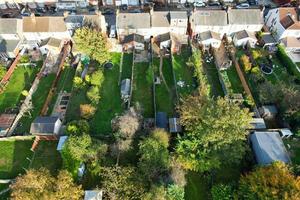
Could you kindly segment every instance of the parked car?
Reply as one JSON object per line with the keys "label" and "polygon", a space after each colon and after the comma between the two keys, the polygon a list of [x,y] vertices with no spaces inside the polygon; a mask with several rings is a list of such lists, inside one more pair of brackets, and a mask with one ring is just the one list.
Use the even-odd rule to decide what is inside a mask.
{"label": "parked car", "polygon": [[139,9],[133,9],[128,11],[130,13],[139,13],[143,12]]}
{"label": "parked car", "polygon": [[203,2],[194,2],[194,7],[205,7],[207,5]]}
{"label": "parked car", "polygon": [[216,1],[214,2],[209,2],[208,5],[211,6],[218,6],[222,5],[218,2]]}
{"label": "parked car", "polygon": [[104,10],[102,14],[105,15],[113,15],[114,14],[114,10],[109,8],[108,8],[104,9]]}
{"label": "parked car", "polygon": [[129,7],[125,4],[122,4],[121,7],[122,10],[127,10],[128,8]]}
{"label": "parked car", "polygon": [[243,3],[238,5],[235,7],[238,9],[246,9],[250,7],[251,6],[247,3]]}

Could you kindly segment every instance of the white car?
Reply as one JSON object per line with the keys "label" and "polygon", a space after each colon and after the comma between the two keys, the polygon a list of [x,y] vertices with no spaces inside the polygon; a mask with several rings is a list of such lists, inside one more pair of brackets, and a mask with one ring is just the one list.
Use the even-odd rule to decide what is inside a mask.
{"label": "white car", "polygon": [[205,7],[207,5],[203,2],[194,2],[194,7]]}
{"label": "white car", "polygon": [[251,6],[247,3],[243,3],[238,5],[235,7],[238,9],[246,9],[250,7]]}

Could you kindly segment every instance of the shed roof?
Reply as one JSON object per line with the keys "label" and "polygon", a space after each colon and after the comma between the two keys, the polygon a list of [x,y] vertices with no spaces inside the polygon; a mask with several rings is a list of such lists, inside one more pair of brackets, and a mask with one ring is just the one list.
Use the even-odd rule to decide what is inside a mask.
{"label": "shed roof", "polygon": [[117,17],[117,28],[122,29],[131,29],[146,28],[150,28],[150,14],[148,13],[119,13]]}
{"label": "shed roof", "polygon": [[31,125],[30,132],[30,133],[35,134],[53,134],[55,129],[55,123],[59,120],[61,120],[57,117],[51,116],[40,116],[35,119]]}
{"label": "shed roof", "polygon": [[13,52],[17,47],[20,42],[20,40],[10,40],[4,39],[0,37],[0,52],[4,52],[6,53]]}
{"label": "shed roof", "polygon": [[233,25],[244,24],[254,25],[258,24],[262,25],[264,24],[263,19],[263,14],[260,9],[232,9],[228,10],[228,20],[229,24],[235,24]]}
{"label": "shed roof", "polygon": [[225,10],[200,10],[193,13],[191,19],[191,23],[195,25],[196,26],[225,26],[228,24],[227,21],[227,14]]}
{"label": "shed roof", "polygon": [[50,37],[50,38],[43,40],[40,46],[44,46],[47,45],[53,47],[59,48],[61,46],[62,40],[60,39],[58,39]]}
{"label": "shed roof", "polygon": [[281,138],[278,132],[257,132],[257,131],[250,135],[250,139],[252,144],[252,148],[254,152],[258,164],[265,165],[270,164],[273,162],[277,161],[281,161],[287,163],[291,163],[290,158],[285,147]]}
{"label": "shed roof", "polygon": [[124,44],[129,43],[135,41],[133,42],[144,43],[144,36],[137,34],[134,33],[126,36],[125,36],[122,42],[122,44]]}
{"label": "shed roof", "polygon": [[68,136],[61,136],[59,139],[58,145],[57,146],[57,150],[60,151],[63,149],[64,145],[67,140]]}
{"label": "shed roof", "polygon": [[266,129],[266,125],[264,119],[262,118],[253,118],[251,122],[250,121],[250,125],[252,125],[252,129],[257,129],[255,130],[260,129]]}
{"label": "shed roof", "polygon": [[168,128],[168,121],[167,114],[164,112],[157,112],[156,117],[156,127],[166,129]]}
{"label": "shed roof", "polygon": [[261,38],[264,44],[275,44],[277,42],[271,34],[272,33],[268,33],[266,34],[262,34]]}
{"label": "shed roof", "polygon": [[210,39],[222,40],[221,39],[220,34],[217,33],[212,31],[205,31],[207,32],[203,32],[199,34],[200,40],[203,41]]}
{"label": "shed roof", "polygon": [[131,83],[130,79],[125,79],[121,81],[121,95],[129,95],[130,91],[130,81]]}
{"label": "shed roof", "polygon": [[84,200],[102,200],[103,193],[102,190],[85,190]]}
{"label": "shed roof", "polygon": [[63,32],[67,31],[67,29],[64,21],[64,17],[48,17],[42,16],[44,17],[23,17],[23,32]]}
{"label": "shed roof", "polygon": [[256,40],[257,40],[257,39],[254,33],[252,32],[250,32],[246,30],[241,30],[243,31],[236,32],[234,35],[235,38],[239,40],[241,39],[250,38]]}
{"label": "shed roof", "polygon": [[179,122],[179,118],[169,118],[169,129],[170,133],[178,133],[182,131],[182,128]]}

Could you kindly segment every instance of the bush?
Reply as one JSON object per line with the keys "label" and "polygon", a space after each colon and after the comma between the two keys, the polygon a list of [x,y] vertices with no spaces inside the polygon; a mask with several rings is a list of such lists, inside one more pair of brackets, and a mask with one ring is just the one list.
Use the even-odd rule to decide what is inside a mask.
{"label": "bush", "polygon": [[80,107],[80,116],[85,119],[89,119],[94,116],[95,112],[96,112],[96,108],[93,106],[89,104],[81,104]]}
{"label": "bush", "polygon": [[240,61],[243,67],[244,71],[248,73],[251,69],[252,67],[252,65],[251,65],[249,57],[247,55],[243,55],[240,57]]}
{"label": "bush", "polygon": [[21,55],[20,62],[21,63],[29,63],[30,62],[30,58],[29,55],[23,55],[22,57]]}
{"label": "bush", "polygon": [[100,70],[98,70],[92,74],[90,80],[91,85],[92,85],[96,86],[101,87],[102,84],[104,80],[104,76],[102,71]]}
{"label": "bush", "polygon": [[214,185],[211,190],[212,200],[233,200],[233,190],[231,186],[222,184],[217,184],[219,185]]}
{"label": "bush", "polygon": [[91,102],[93,104],[98,104],[100,99],[100,92],[98,87],[96,86],[92,86],[88,91],[86,95],[87,95],[87,97]]}
{"label": "bush", "polygon": [[67,134],[70,135],[75,135],[79,136],[85,134],[89,134],[90,126],[89,128],[89,123],[85,120],[75,120],[67,124],[66,131]]}
{"label": "bush", "polygon": [[73,85],[75,89],[79,89],[83,88],[85,84],[84,83],[81,77],[75,76],[77,77],[74,77],[73,81]]}

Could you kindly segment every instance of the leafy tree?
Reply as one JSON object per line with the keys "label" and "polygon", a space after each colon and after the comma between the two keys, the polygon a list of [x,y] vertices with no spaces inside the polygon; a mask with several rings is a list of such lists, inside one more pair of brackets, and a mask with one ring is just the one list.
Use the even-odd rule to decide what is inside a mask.
{"label": "leafy tree", "polygon": [[291,173],[286,165],[280,162],[276,162],[271,165],[256,168],[253,172],[241,177],[240,181],[239,190],[239,195],[241,199],[250,200],[265,199],[288,200],[295,200],[300,199],[300,177],[296,177]]}
{"label": "leafy tree", "polygon": [[177,185],[173,184],[169,185],[168,184],[167,193],[167,199],[170,200],[184,200],[184,187],[181,187]]}
{"label": "leafy tree", "polygon": [[121,199],[124,200],[129,200],[140,199],[144,192],[144,188],[143,184],[139,178],[135,168],[131,167],[124,167],[116,166],[114,167],[104,167],[102,170],[101,177],[103,181],[102,182],[102,186],[104,189],[104,195],[108,197],[108,199],[115,200]]}
{"label": "leafy tree", "polygon": [[96,108],[93,106],[89,104],[81,104],[80,107],[80,116],[85,119],[89,119],[93,117],[96,111]]}
{"label": "leafy tree", "polygon": [[251,65],[249,57],[247,55],[243,55],[240,57],[240,61],[243,67],[245,72],[250,72],[252,68],[252,65]]}
{"label": "leafy tree", "polygon": [[110,59],[110,55],[108,51],[107,38],[101,33],[96,30],[93,30],[86,27],[84,27],[76,30],[74,35],[74,39],[76,47],[80,51],[92,58],[100,63],[104,63],[106,61]]}
{"label": "leafy tree", "polygon": [[75,135],[79,136],[85,134],[89,134],[90,129],[89,124],[86,120],[74,120],[67,124],[66,131],[67,134],[70,135]]}
{"label": "leafy tree", "polygon": [[98,87],[96,86],[91,86],[89,90],[88,89],[86,96],[87,94],[87,98],[93,103],[91,104],[95,104],[95,105],[99,103],[100,97],[100,92]]}
{"label": "leafy tree", "polygon": [[90,84],[96,86],[101,87],[102,84],[104,80],[104,75],[102,71],[103,70],[98,70],[96,71],[91,75],[90,80]]}
{"label": "leafy tree", "polygon": [[150,189],[147,193],[145,193],[142,199],[145,200],[166,200],[167,192],[165,187],[163,186],[165,185],[152,185]]}
{"label": "leafy tree", "polygon": [[214,185],[211,190],[212,200],[232,200],[234,199],[233,194],[233,189],[230,185],[218,184],[219,185]]}
{"label": "leafy tree", "polygon": [[237,104],[224,98],[219,98],[215,100],[203,95],[196,94],[196,95],[187,97],[179,108],[179,111],[181,115],[181,124],[186,128],[186,134],[182,136],[178,137],[178,142],[176,146],[176,153],[180,164],[186,169],[201,172],[219,168],[223,164],[225,165],[239,162],[243,157],[247,148],[246,141],[247,132],[246,129],[249,128],[251,120],[251,116],[248,109],[242,108]]}
{"label": "leafy tree", "polygon": [[169,143],[166,143],[165,140],[167,133],[160,130],[155,130],[150,137],[146,138],[142,141],[140,142],[139,147],[139,151],[140,157],[138,166],[144,176],[145,175],[148,179],[150,181],[159,178],[159,176],[163,175],[168,169],[170,164],[168,147]]}
{"label": "leafy tree", "polygon": [[48,170],[42,168],[38,170],[32,169],[27,171],[25,175],[17,177],[15,182],[10,186],[12,190],[11,199],[17,200],[21,200],[25,199],[32,200],[41,199],[39,200],[58,199],[68,199],[73,200],[82,199],[83,193],[81,186],[76,185],[73,181],[69,173],[65,171],[61,171],[57,177],[53,177]]}

